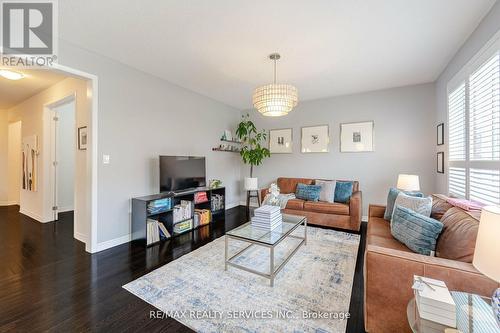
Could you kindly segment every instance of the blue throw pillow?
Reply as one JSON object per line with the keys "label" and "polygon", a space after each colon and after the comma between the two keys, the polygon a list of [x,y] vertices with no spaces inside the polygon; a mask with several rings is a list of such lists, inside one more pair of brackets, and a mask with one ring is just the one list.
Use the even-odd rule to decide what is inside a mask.
{"label": "blue throw pillow", "polygon": [[353,183],[351,182],[341,182],[337,181],[336,183],[334,199],[335,202],[344,203],[349,203],[351,197],[353,192]]}
{"label": "blue throw pillow", "polygon": [[296,189],[296,198],[309,201],[319,201],[320,194],[321,190],[321,186],[319,185],[307,185],[302,183],[298,183]]}
{"label": "blue throw pillow", "polygon": [[384,215],[384,219],[388,221],[390,221],[392,216],[396,199],[399,193],[402,192],[406,194],[411,196],[423,198],[424,194],[420,192],[415,192],[401,191],[395,188],[390,188],[387,199],[387,203],[386,208]]}
{"label": "blue throw pillow", "polygon": [[407,208],[396,205],[391,222],[391,235],[404,244],[414,252],[425,255],[430,255],[431,251],[435,251],[436,243],[437,239],[443,228],[443,224],[436,220],[417,213]]}

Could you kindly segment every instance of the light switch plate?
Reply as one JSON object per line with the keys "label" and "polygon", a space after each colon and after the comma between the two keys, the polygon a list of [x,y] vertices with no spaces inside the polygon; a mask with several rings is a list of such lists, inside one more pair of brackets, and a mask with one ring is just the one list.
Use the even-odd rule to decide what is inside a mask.
{"label": "light switch plate", "polygon": [[103,155],[103,164],[110,164],[110,155]]}

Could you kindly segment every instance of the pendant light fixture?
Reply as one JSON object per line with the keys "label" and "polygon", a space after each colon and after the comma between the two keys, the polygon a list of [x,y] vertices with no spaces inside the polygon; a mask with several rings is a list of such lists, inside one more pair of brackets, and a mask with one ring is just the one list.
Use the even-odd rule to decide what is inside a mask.
{"label": "pendant light fixture", "polygon": [[265,116],[282,116],[287,114],[298,104],[298,91],[293,85],[285,84],[277,84],[277,74],[276,70],[277,62],[280,58],[279,53],[274,53],[269,56],[270,59],[274,61],[274,83],[261,86],[255,89],[253,96],[253,105],[259,112]]}

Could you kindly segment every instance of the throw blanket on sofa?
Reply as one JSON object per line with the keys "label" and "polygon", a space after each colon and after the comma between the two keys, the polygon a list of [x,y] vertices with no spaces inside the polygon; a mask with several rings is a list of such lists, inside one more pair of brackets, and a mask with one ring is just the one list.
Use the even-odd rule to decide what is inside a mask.
{"label": "throw blanket on sofa", "polygon": [[271,195],[267,194],[264,199],[262,204],[265,205],[271,205],[280,206],[280,209],[284,209],[286,206],[289,200],[294,199],[296,198],[294,193],[291,193],[287,194],[280,194],[276,197],[276,201],[275,202],[271,202]]}
{"label": "throw blanket on sofa", "polygon": [[475,202],[469,200],[456,198],[447,198],[446,201],[452,205],[460,208],[467,211],[481,211],[482,207],[484,206],[479,203]]}

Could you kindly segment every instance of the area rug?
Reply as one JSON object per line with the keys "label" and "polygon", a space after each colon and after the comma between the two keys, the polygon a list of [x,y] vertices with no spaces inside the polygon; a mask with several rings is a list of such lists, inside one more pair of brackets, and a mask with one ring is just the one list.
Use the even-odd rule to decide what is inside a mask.
{"label": "area rug", "polygon": [[[359,242],[359,235],[318,228],[308,227],[308,240],[306,246],[302,246],[278,274],[274,283],[274,287],[270,287],[268,279],[230,266],[224,271],[224,236],[204,246],[123,286],[128,291],[160,310],[150,313],[150,317],[159,320],[168,316],[199,332],[345,332],[347,322],[353,278]],[[259,246],[253,246],[244,252],[237,263],[266,272],[269,271],[269,249]],[[299,240],[289,237],[275,249],[275,262],[281,262]],[[230,240],[229,245],[230,253],[235,253],[247,244]],[[303,230],[301,226],[294,233],[303,236]]]}

